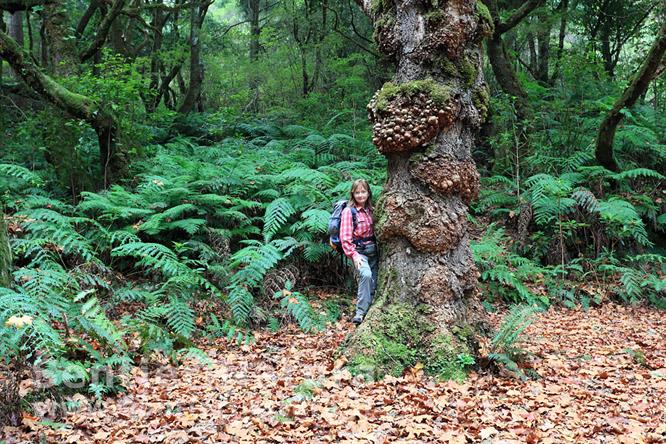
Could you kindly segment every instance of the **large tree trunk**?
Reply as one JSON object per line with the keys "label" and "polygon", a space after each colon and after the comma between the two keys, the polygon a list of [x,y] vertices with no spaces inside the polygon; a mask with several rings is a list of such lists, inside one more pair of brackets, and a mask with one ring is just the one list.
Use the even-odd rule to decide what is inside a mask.
{"label": "large tree trunk", "polygon": [[455,358],[461,354],[474,354],[477,322],[481,319],[476,289],[477,273],[470,250],[467,229],[467,204],[476,197],[479,185],[476,167],[470,154],[476,132],[485,116],[488,104],[488,91],[482,75],[481,40],[491,32],[492,24],[486,7],[472,0],[460,0],[437,5],[409,0],[372,2],[365,0],[362,6],[373,20],[379,49],[397,62],[397,71],[393,80],[376,93],[368,107],[374,130],[373,142],[388,159],[389,177],[376,213],[376,230],[381,252],[379,283],[375,299],[364,322],[346,343],[345,353],[353,367],[368,368],[381,374],[388,372],[396,374],[420,360],[430,372],[450,375],[453,369],[460,369]]}
{"label": "large tree trunk", "polygon": [[12,257],[7,235],[6,223],[4,219],[4,213],[0,210],[0,287],[9,287],[11,280],[11,271]]}
{"label": "large tree trunk", "polygon": [[665,63],[664,56],[666,52],[666,21],[662,26],[659,34],[652,46],[645,60],[634,77],[632,81],[623,94],[615,103],[613,107],[606,115],[600,126],[596,145],[595,156],[598,163],[608,169],[614,171],[619,170],[613,151],[613,142],[616,129],[623,116],[622,109],[632,107],[638,98],[647,90],[650,81],[662,70]]}

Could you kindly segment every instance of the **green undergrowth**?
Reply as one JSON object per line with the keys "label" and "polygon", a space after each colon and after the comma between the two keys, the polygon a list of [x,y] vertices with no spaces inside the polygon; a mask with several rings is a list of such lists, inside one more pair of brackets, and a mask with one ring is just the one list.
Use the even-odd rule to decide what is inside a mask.
{"label": "green undergrowth", "polygon": [[[60,194],[54,176],[0,161],[0,199],[9,216],[10,244],[14,257],[11,287],[0,288],[0,339],[5,363],[39,359],[59,386],[75,385],[100,395],[113,392],[115,385],[93,379],[94,369],[107,367],[119,375],[133,363],[158,353],[175,363],[193,357],[205,360],[205,355],[194,346],[196,339],[207,336],[224,338],[239,344],[252,342],[252,329],[267,327],[277,330],[286,322],[295,322],[306,331],[316,331],[340,316],[340,309],[333,303],[318,308],[296,280],[307,282],[308,273],[318,273],[317,264],[336,261],[326,241],[327,224],[333,202],[347,194],[353,176],[369,179],[378,195],[385,162],[370,144],[341,133],[324,135],[299,125],[240,124],[208,129],[224,139],[214,145],[200,145],[193,139],[177,137],[166,143],[144,147],[147,157],[133,163],[133,179],[101,192],[83,192],[77,203]],[[272,295],[284,289],[292,293],[276,300]]]}

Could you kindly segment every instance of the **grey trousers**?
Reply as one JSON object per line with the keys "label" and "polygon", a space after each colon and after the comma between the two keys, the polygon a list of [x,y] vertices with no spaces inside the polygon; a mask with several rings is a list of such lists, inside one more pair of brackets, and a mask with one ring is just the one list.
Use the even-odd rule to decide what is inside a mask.
{"label": "grey trousers", "polygon": [[357,272],[358,282],[358,298],[356,308],[356,314],[358,315],[365,316],[372,302],[377,284],[378,266],[378,255],[376,254],[366,255],[360,254],[364,259],[364,263]]}

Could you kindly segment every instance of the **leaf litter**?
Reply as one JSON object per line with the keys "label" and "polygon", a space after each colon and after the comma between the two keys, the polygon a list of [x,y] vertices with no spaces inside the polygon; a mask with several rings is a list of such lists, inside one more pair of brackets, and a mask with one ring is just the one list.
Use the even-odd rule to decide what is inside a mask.
{"label": "leaf litter", "polygon": [[[60,426],[25,413],[21,427],[5,427],[0,434],[7,443],[30,442],[96,443],[339,442],[557,443],[570,442],[617,443],[666,443],[666,318],[664,312],[642,306],[624,306],[608,303],[588,311],[555,309],[540,314],[526,332],[523,347],[530,355],[535,378],[523,380],[501,374],[473,371],[464,382],[442,381],[423,375],[422,369],[410,369],[401,377],[369,382],[351,375],[335,352],[353,326],[342,320],[320,334],[304,334],[292,326],[274,334],[261,333],[253,344],[239,347],[220,340],[201,345],[213,362],[207,366],[191,360],[178,367],[167,365],[148,369],[134,368],[127,382],[127,391],[93,409],[90,403],[58,420]],[[491,314],[491,323],[498,325],[501,315]]]}

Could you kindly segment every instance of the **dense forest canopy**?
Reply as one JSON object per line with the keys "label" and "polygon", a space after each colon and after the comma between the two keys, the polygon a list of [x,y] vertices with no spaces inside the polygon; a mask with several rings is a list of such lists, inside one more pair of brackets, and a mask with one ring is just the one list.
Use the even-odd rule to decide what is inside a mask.
{"label": "dense forest canopy", "polygon": [[[419,363],[429,373],[458,380],[473,368],[508,368],[520,374],[512,343],[537,309],[599,305],[608,300],[666,308],[666,4],[648,0],[483,0],[471,1],[231,0],[0,0],[0,334],[1,366],[21,380],[27,362],[43,365],[60,389],[74,382],[99,397],[119,391],[120,379],[93,380],[90,375],[107,368],[116,375],[156,353],[178,363],[187,356],[206,358],[196,342],[203,337],[225,337],[240,344],[252,342],[254,330],[278,331],[290,320],[312,333],[349,314],[350,297],[317,301],[317,288],[346,290],[346,266],[327,244],[327,224],[333,202],[348,195],[353,178],[366,178],[379,201],[380,237],[385,246],[380,290],[418,310],[387,303],[365,340],[360,332],[347,344],[350,371],[400,375]],[[483,326],[470,327],[462,305],[478,315],[500,303],[520,304],[490,349],[478,346]],[[0,410],[0,424],[16,423],[17,392],[12,395]],[[439,307],[444,292],[451,306],[435,316],[423,306]],[[370,357],[367,343],[384,351]],[[432,333],[445,325],[447,337]]]}

